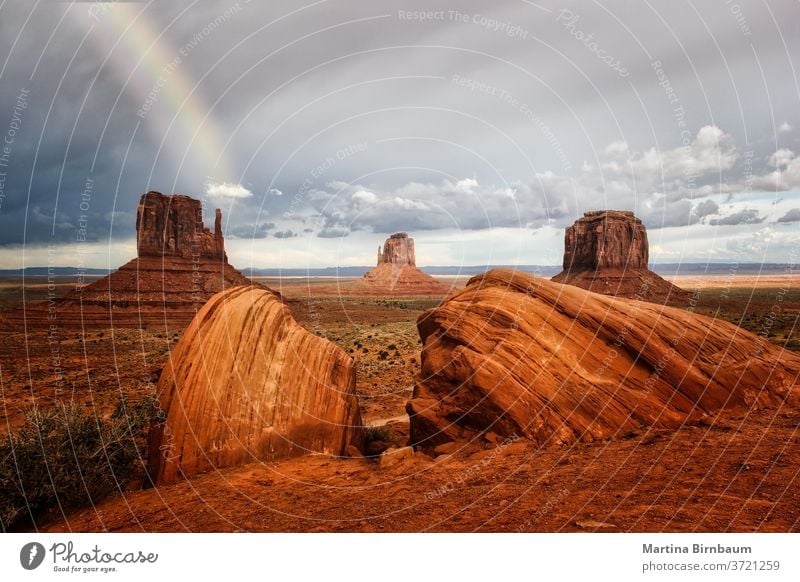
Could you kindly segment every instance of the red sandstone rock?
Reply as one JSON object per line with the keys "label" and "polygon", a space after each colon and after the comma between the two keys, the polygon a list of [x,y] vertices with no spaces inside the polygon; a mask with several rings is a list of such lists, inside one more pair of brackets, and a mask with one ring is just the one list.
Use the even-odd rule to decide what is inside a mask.
{"label": "red sandstone rock", "polygon": [[498,435],[527,437],[540,443],[567,443],[578,439],[591,440],[620,436],[642,427],[674,427],[697,421],[726,407],[743,409],[800,400],[800,357],[734,325],[676,308],[606,296],[513,271],[494,270],[470,280],[466,288],[420,316],[417,327],[424,343],[420,373],[407,410],[411,418],[411,442],[428,449],[471,433],[491,431]]}
{"label": "red sandstone rock", "polygon": [[214,295],[197,315],[182,336],[159,380],[158,391],[162,409],[166,411],[166,422],[151,433],[151,475],[158,484],[169,483],[204,471],[262,460],[271,460],[316,452],[339,456],[347,454],[349,447],[363,448],[363,430],[355,389],[354,361],[339,347],[308,332],[297,323],[277,295],[263,288],[239,287]]}
{"label": "red sandstone rock", "polygon": [[361,285],[356,287],[356,291],[385,295],[430,295],[445,294],[449,291],[448,287],[416,267],[414,241],[406,233],[402,232],[391,235],[384,243],[383,252],[379,246],[377,256],[377,266],[364,275]]}
{"label": "red sandstone rock", "polygon": [[217,292],[237,286],[250,284],[250,280],[226,262],[204,259],[193,261],[175,257],[140,257],[130,261],[108,276],[68,295],[57,307],[58,319],[61,324],[74,324],[124,327],[170,323],[182,326],[188,324],[202,306]]}
{"label": "red sandstone rock", "polygon": [[571,226],[566,229],[563,270],[584,270],[593,271],[606,268],[635,269],[648,269],[649,250],[646,230],[640,219],[636,218],[632,212],[607,210],[587,212]]}
{"label": "red sandstone rock", "polygon": [[200,257],[228,262],[224,250],[224,241],[221,229],[221,210],[216,208],[215,229],[213,235],[203,224],[202,205],[201,201],[182,195],[168,196],[152,191],[143,195],[138,206],[136,223],[138,256],[173,256],[189,259]]}
{"label": "red sandstone rock", "polygon": [[551,279],[557,282],[572,285],[607,295],[663,302],[670,298],[675,299],[688,298],[688,293],[678,288],[648,269],[649,249],[646,230],[640,219],[636,218],[632,212],[607,210],[589,212],[566,229],[563,271]]}
{"label": "red sandstone rock", "polygon": [[20,323],[71,326],[114,326],[133,327],[168,324],[182,326],[187,324],[211,296],[218,292],[235,286],[252,284],[249,280],[227,262],[221,226],[221,210],[216,210],[214,233],[203,227],[201,201],[182,195],[165,196],[157,192],[148,192],[141,197],[137,213],[137,243],[139,256],[109,275],[69,294],[52,306],[41,304],[28,306],[26,310],[8,314],[13,323]]}
{"label": "red sandstone rock", "polygon": [[383,264],[406,265],[415,266],[415,260],[414,241],[404,232],[400,232],[391,235],[384,243],[383,252],[378,246],[377,259],[377,267]]}

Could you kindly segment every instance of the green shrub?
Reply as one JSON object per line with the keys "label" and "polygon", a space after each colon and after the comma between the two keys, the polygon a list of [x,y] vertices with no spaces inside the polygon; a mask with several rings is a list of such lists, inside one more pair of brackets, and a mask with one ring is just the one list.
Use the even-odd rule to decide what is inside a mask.
{"label": "green shrub", "polygon": [[130,481],[143,476],[143,464],[146,458],[146,439],[149,426],[156,413],[155,398],[149,397],[131,405],[121,399],[112,415],[105,419],[86,412],[77,403],[59,404],[53,409],[32,408],[26,415],[24,424],[16,434],[9,434],[0,440],[0,531],[30,528],[68,511],[93,504],[111,494],[123,491]]}
{"label": "green shrub", "polygon": [[380,426],[369,426],[365,427],[365,446],[374,441],[391,442],[392,440],[389,429],[384,425]]}

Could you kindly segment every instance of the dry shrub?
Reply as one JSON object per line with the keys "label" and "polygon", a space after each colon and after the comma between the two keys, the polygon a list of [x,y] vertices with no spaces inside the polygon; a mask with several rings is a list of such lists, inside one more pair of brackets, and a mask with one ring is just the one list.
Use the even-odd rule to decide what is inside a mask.
{"label": "dry shrub", "polygon": [[75,403],[59,404],[53,409],[44,410],[34,407],[27,412],[24,424],[16,434],[8,434],[0,443],[0,531],[36,528],[40,524],[71,510],[91,505],[112,494],[124,491],[131,481],[143,478],[143,462],[146,457],[146,435],[157,409],[154,398],[149,397],[131,405],[121,398],[110,418],[102,418],[87,412]]}

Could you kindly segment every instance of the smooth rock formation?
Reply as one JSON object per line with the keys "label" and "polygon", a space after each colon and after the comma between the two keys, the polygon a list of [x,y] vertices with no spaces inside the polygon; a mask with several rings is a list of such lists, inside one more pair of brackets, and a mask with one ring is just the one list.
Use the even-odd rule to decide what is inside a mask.
{"label": "smooth rock formation", "polygon": [[557,282],[572,285],[603,294],[659,302],[670,300],[688,299],[689,294],[650,271],[648,266],[649,248],[645,225],[630,211],[604,210],[587,212],[571,226],[566,229],[563,271],[551,279]]}
{"label": "smooth rock formation", "polygon": [[183,334],[161,375],[158,386],[161,407],[166,413],[166,421],[151,432],[150,474],[156,484],[167,484],[204,471],[258,461],[266,461],[316,452],[339,456],[346,455],[349,446],[363,448],[363,431],[355,388],[354,361],[339,347],[308,332],[297,323],[277,295],[264,288],[237,287],[216,295],[203,307]]}
{"label": "smooth rock formation", "polygon": [[411,443],[426,448],[478,433],[526,437],[543,444],[602,439],[624,435],[645,426],[678,428],[724,409],[742,409],[799,400],[800,356],[726,322],[698,315],[687,310],[638,301],[610,297],[509,270],[494,270],[470,280],[466,288],[420,316],[417,327],[423,342],[421,369],[408,409],[411,425]]}
{"label": "smooth rock formation", "polygon": [[376,267],[365,274],[362,280],[362,285],[356,286],[356,291],[360,292],[383,295],[428,295],[445,294],[449,291],[449,287],[439,282],[434,278],[416,267],[414,241],[404,232],[392,234],[385,242],[382,250],[378,247]]}
{"label": "smooth rock formation", "polygon": [[130,261],[108,276],[77,289],[52,306],[46,304],[29,306],[25,313],[20,312],[11,316],[21,322],[26,315],[28,324],[42,323],[47,325],[121,327],[158,326],[184,327],[213,294],[235,286],[252,284],[246,277],[227,262],[221,225],[221,210],[216,210],[214,234],[203,226],[201,201],[182,195],[165,196],[157,192],[148,192],[141,197],[137,213],[137,239],[138,257]]}

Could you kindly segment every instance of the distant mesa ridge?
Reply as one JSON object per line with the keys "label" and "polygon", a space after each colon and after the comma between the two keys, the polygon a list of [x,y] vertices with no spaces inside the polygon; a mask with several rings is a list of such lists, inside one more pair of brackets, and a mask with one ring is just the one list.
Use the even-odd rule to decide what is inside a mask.
{"label": "distant mesa ridge", "polygon": [[565,231],[565,246],[562,272],[551,279],[556,282],[577,286],[597,293],[657,302],[688,298],[689,294],[664,279],[649,269],[649,247],[646,229],[642,221],[629,211],[600,210],[587,212]]}

